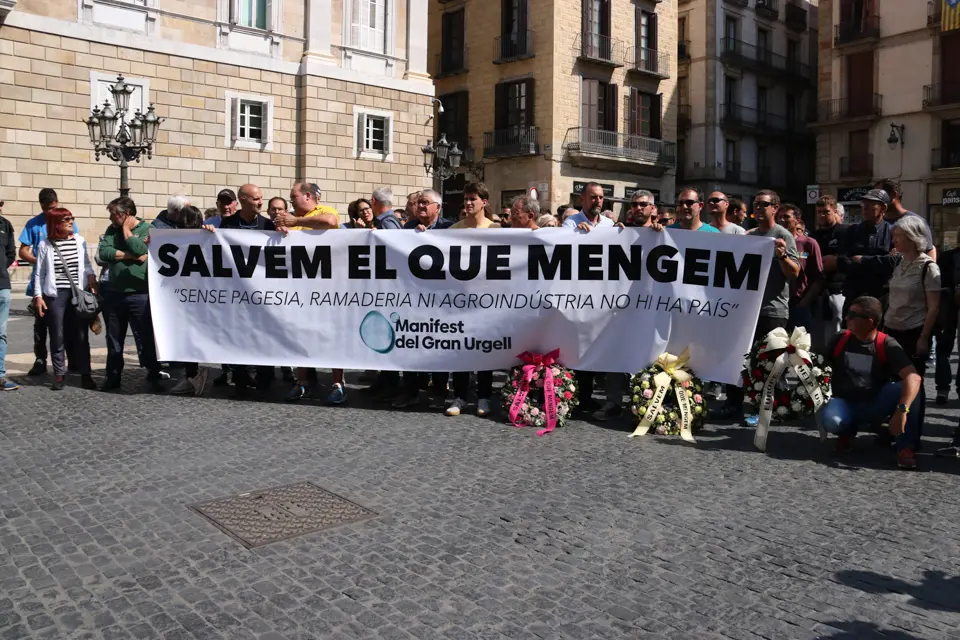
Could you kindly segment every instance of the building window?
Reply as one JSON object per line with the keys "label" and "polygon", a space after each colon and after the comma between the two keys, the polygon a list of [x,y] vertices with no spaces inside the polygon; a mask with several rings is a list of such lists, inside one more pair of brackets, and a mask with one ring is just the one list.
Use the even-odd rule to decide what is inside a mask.
{"label": "building window", "polygon": [[388,0],[346,0],[346,8],[350,19],[349,44],[354,47],[376,53],[383,54],[387,53],[387,41],[388,33],[387,22],[389,17]]}
{"label": "building window", "polygon": [[737,79],[730,77],[724,77],[724,90],[725,110],[728,115],[732,113],[738,103],[738,83]]}
{"label": "building window", "polygon": [[465,70],[465,42],[464,21],[465,9],[442,14],[442,29],[440,73],[451,73]]}
{"label": "building window", "polygon": [[639,91],[631,88],[630,99],[630,110],[628,122],[628,134],[658,139],[662,138],[661,123],[661,114],[662,96],[658,94],[652,94]]}
{"label": "building window", "polygon": [[656,70],[658,45],[657,40],[657,15],[644,11],[637,6],[636,13],[636,43],[637,48],[636,57],[640,68]]}
{"label": "building window", "polygon": [[789,127],[799,124],[799,119],[798,117],[796,96],[788,93],[786,96],[786,119]]}
{"label": "building window", "polygon": [[266,30],[268,23],[267,18],[268,13],[267,8],[268,0],[238,0],[239,13],[237,23],[241,26]]}
{"label": "building window", "polygon": [[533,79],[497,84],[495,98],[496,104],[495,127],[498,131],[506,129],[516,131],[534,126],[533,91],[534,83]]}
{"label": "building window", "polygon": [[273,144],[273,97],[237,93],[230,91],[225,91],[226,108],[225,121],[226,128],[225,145],[229,148],[271,151]]}
{"label": "building window", "polygon": [[757,48],[759,52],[767,52],[770,50],[769,43],[769,32],[763,29],[757,29]]}
{"label": "building window", "polygon": [[734,51],[737,45],[739,28],[738,25],[738,19],[727,17],[725,20],[725,42],[727,51]]}
{"label": "building window", "polygon": [[589,57],[597,59],[608,60],[612,58],[611,26],[611,0],[583,0],[583,13],[582,28],[584,43],[583,53]]}
{"label": "building window", "polygon": [[793,39],[787,39],[786,58],[786,62],[788,69],[794,69],[799,65],[800,57],[800,42]]}
{"label": "building window", "polygon": [[439,96],[439,100],[444,107],[444,113],[437,115],[437,133],[435,138],[439,138],[439,133],[444,133],[450,143],[457,142],[459,148],[463,151],[469,148],[469,94],[466,90],[458,92]]}
{"label": "building window", "polygon": [[584,78],[582,82],[581,97],[581,126],[588,129],[611,131],[617,131],[617,85],[596,80]]}
{"label": "building window", "polygon": [[[115,109],[115,103],[109,87],[117,82],[117,74],[111,74],[99,72],[90,72],[90,85],[91,89],[90,104],[91,111],[94,107],[102,110],[105,102],[109,102]],[[128,111],[123,117],[127,121],[139,111],[145,113],[150,104],[149,85],[149,80],[138,78],[129,78],[125,77],[124,81],[135,89],[130,97]]]}
{"label": "building window", "polygon": [[393,112],[368,109],[364,107],[354,106],[355,131],[353,155],[358,158],[389,161],[393,161],[392,133],[393,129]]}
{"label": "building window", "polygon": [[768,88],[760,86],[757,89],[757,110],[758,114],[761,118],[767,114],[768,110]]}

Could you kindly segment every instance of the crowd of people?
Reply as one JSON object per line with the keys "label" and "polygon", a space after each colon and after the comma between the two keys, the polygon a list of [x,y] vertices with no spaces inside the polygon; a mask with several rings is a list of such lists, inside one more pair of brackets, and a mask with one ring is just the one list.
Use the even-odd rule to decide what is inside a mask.
{"label": "crowd of people", "polygon": [[[580,208],[562,207],[554,214],[541,211],[539,201],[525,194],[496,214],[483,183],[467,184],[457,219],[444,217],[442,194],[430,189],[409,194],[403,207],[395,206],[392,190],[383,186],[349,205],[347,223],[342,223],[335,209],[322,204],[318,185],[302,182],[292,186],[288,200],[278,195],[265,202],[260,187],[250,184],[218,192],[215,207],[202,212],[184,196],[174,196],[150,223],[130,197],[119,197],[106,206],[110,222],[91,255],[72,215],[51,188],[39,192],[40,213],[29,220],[19,236],[19,251],[11,223],[0,215],[0,243],[6,256],[0,274],[0,390],[15,390],[18,385],[6,376],[4,365],[11,284],[8,270],[17,258],[33,268],[27,291],[34,317],[34,362],[28,376],[46,375],[48,354],[53,370],[52,390],[64,389],[68,373],[78,374],[82,388],[97,389],[91,370],[89,332],[106,329],[107,360],[102,392],[121,388],[126,334],[131,329],[150,392],[165,392],[169,371],[184,370],[170,393],[202,395],[208,388],[212,371],[198,363],[160,363],[156,352],[147,282],[150,229],[319,230],[351,228],[372,230],[515,229],[563,228],[580,234],[604,227],[642,227],[769,237],[774,241],[774,256],[755,329],[755,340],[774,329],[804,327],[810,331],[815,348],[833,364],[833,399],[823,408],[820,421],[836,436],[838,453],[851,450],[858,428],[872,427],[896,453],[900,468],[914,469],[923,431],[925,397],[921,377],[935,355],[937,404],[947,403],[951,385],[960,386],[949,365],[957,331],[960,260],[955,260],[956,249],[937,252],[927,220],[903,207],[898,182],[884,179],[862,197],[860,224],[844,225],[844,209],[829,195],[816,201],[816,228],[807,233],[799,206],[781,202],[774,190],[759,190],[753,200],[752,228],[746,228],[748,205],[717,190],[704,197],[695,187],[681,188],[674,208],[663,209],[649,190],[634,191],[627,210],[618,215],[605,207],[602,185],[586,184]],[[469,409],[468,399],[475,394],[477,416],[491,414],[494,372],[367,372],[361,377],[372,383],[362,392],[375,401],[389,401],[396,410],[414,407],[430,394],[444,402],[446,415],[457,416]],[[579,413],[601,422],[621,417],[629,380],[624,373],[579,371],[577,375],[580,390]],[[212,384],[233,387],[242,398],[268,391],[274,382],[275,368],[223,364]],[[280,373],[290,388],[285,400],[295,402],[318,394],[316,370],[283,368]],[[744,389],[727,384],[724,401],[710,412],[713,419],[756,421],[756,416],[743,416]],[[335,370],[325,401],[336,406],[347,401],[343,370]],[[960,425],[953,444],[938,453],[960,457]],[[84,292],[94,293],[99,309],[92,309]],[[601,386],[606,394],[602,405],[592,397]]]}

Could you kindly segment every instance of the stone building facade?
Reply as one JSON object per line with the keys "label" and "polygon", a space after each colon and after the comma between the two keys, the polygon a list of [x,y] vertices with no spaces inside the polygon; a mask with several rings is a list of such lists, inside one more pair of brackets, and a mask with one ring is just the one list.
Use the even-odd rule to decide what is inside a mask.
{"label": "stone building facade", "polygon": [[679,82],[679,179],[708,191],[717,190],[749,200],[758,189],[773,188],[785,199],[803,204],[807,181],[813,177],[814,138],[806,123],[816,100],[817,2],[806,0],[679,0],[678,32]]}
{"label": "stone building facade", "polygon": [[6,201],[4,212],[18,228],[37,210],[37,193],[43,186],[57,189],[61,203],[75,213],[83,233],[100,233],[107,221],[104,205],[118,194],[119,168],[108,159],[96,161],[83,119],[109,96],[106,85],[120,73],[135,87],[130,110],[154,104],[162,122],[153,156],[130,166],[131,194],[150,220],[172,194],[185,194],[200,208],[213,206],[217,191],[251,182],[261,186],[264,197],[287,196],[293,181],[308,180],[320,184],[323,200],[345,215],[348,202],[386,184],[402,195],[430,184],[422,165],[421,146],[431,134],[432,81],[428,74],[426,43],[418,35],[427,19],[428,0],[84,0],[5,0],[0,15],[0,197]]}
{"label": "stone building facade", "polygon": [[456,207],[462,181],[482,175],[491,192],[494,206],[505,205],[515,196],[536,188],[543,208],[554,210],[561,204],[579,204],[579,193],[588,181],[603,183],[611,206],[640,187],[656,192],[661,200],[673,202],[676,158],[676,3],[648,0],[452,0],[430,3],[429,58],[443,114],[436,108],[435,140],[441,133],[464,149],[465,172],[446,181],[448,207]]}
{"label": "stone building facade", "polygon": [[929,218],[936,243],[955,248],[960,216],[960,68],[956,64],[960,50],[960,30],[943,30],[944,0],[873,0],[854,3],[844,0],[821,0],[820,24],[825,37],[821,39],[819,86],[820,100],[817,117],[817,179],[821,192],[833,195],[845,204],[851,221],[859,220],[859,197],[878,179],[892,177],[901,181],[904,206]]}

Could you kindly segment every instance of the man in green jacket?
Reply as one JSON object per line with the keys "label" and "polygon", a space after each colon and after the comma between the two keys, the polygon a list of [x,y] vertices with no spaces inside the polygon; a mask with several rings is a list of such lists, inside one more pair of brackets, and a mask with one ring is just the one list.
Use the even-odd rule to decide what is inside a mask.
{"label": "man in green jacket", "polygon": [[104,304],[104,315],[107,331],[107,377],[101,390],[108,391],[120,388],[124,361],[123,352],[128,324],[132,330],[142,365],[148,370],[147,382],[152,391],[162,391],[160,384],[160,368],[157,358],[149,304],[146,261],[148,256],[147,238],[151,228],[150,224],[136,217],[137,212],[135,202],[126,196],[110,201],[107,208],[111,222],[99,245],[98,256],[100,263],[108,266],[101,288]]}

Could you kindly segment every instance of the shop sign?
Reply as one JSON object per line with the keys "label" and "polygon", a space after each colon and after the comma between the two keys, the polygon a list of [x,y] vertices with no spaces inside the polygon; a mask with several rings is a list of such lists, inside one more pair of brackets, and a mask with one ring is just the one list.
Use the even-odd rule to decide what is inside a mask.
{"label": "shop sign", "polygon": [[655,199],[659,204],[660,200],[660,189],[652,189],[640,187],[625,187],[624,192],[624,199],[628,201],[630,200],[635,192],[642,189],[649,191],[654,195]]}
{"label": "shop sign", "polygon": [[873,185],[864,186],[842,189],[838,190],[838,195],[837,200],[841,203],[859,203],[864,195],[873,188]]}
{"label": "shop sign", "polygon": [[960,205],[960,188],[951,188],[943,190],[942,205],[947,206],[955,206]]}
{"label": "shop sign", "polygon": [[[573,193],[576,195],[581,195],[589,182],[579,181],[573,181]],[[603,189],[604,197],[612,197],[614,194],[614,184],[599,184]]]}

